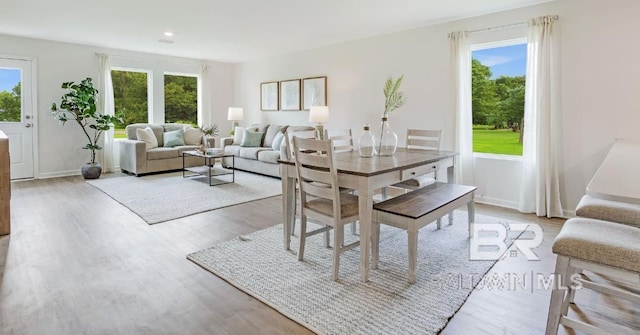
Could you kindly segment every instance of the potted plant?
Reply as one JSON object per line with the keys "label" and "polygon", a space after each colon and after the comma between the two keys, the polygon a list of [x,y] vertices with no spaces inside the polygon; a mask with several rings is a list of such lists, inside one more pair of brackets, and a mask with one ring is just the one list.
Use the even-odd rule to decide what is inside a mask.
{"label": "potted plant", "polygon": [[205,148],[206,149],[210,147],[215,147],[215,140],[210,140],[211,138],[215,138],[218,134],[219,130],[217,124],[213,124],[211,125],[200,127],[200,129],[203,134],[203,144]]}
{"label": "potted plant", "polygon": [[63,125],[68,121],[75,121],[86,135],[88,142],[83,148],[90,150],[90,161],[82,166],[81,170],[82,174],[85,179],[96,179],[100,177],[102,171],[102,167],[99,162],[96,162],[96,151],[103,149],[99,144],[100,138],[103,132],[110,129],[116,121],[122,122],[118,117],[97,113],[96,102],[98,90],[94,88],[91,78],[86,78],[79,83],[71,82],[65,82],[60,86],[68,91],[62,95],[59,107],[54,102],[51,107],[52,116],[60,121]]}
{"label": "potted plant", "polygon": [[394,80],[393,77],[388,77],[385,83],[383,91],[385,98],[385,107],[383,115],[379,145],[377,153],[381,156],[390,156],[395,153],[397,146],[397,135],[391,128],[388,121],[388,114],[393,111],[404,105],[406,98],[403,92],[398,90],[403,80],[403,75]]}

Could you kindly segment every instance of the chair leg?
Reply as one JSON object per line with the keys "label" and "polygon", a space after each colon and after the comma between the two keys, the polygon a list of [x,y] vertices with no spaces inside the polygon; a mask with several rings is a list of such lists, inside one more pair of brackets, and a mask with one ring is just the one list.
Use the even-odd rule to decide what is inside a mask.
{"label": "chair leg", "polygon": [[333,232],[334,230],[334,238],[333,261],[333,272],[332,279],[337,282],[339,275],[339,271],[340,255],[342,250],[341,246],[343,242],[343,238],[344,226],[340,227],[334,227]]}
{"label": "chair leg", "polygon": [[449,226],[453,225],[453,211],[448,214]]}
{"label": "chair leg", "polygon": [[371,257],[371,269],[378,269],[379,255],[379,247],[380,227],[380,223],[372,219],[371,226],[371,250],[372,248]]}
{"label": "chair leg", "polygon": [[438,218],[436,222],[437,228],[439,231],[441,228],[441,218]]}
{"label": "chair leg", "polygon": [[[325,248],[330,248],[330,231],[328,230],[324,232],[325,240]],[[341,245],[339,244],[335,244],[336,246]],[[333,242],[335,243],[335,241]]]}
{"label": "chair leg", "polygon": [[547,322],[546,335],[557,335],[562,310],[562,306],[565,295],[565,290],[563,286],[565,282],[565,274],[568,273],[569,262],[569,258],[558,254],[557,258],[555,271],[556,277],[555,279],[561,278],[561,280],[554,280],[554,286],[551,297]]}
{"label": "chair leg", "polygon": [[418,235],[419,231],[413,231],[407,230],[408,238],[408,263],[409,261],[408,277],[409,283],[414,284],[416,281],[416,275],[417,253],[417,247]]}
{"label": "chair leg", "polygon": [[303,260],[304,251],[306,239],[306,231],[307,219],[306,215],[302,215],[301,217],[300,224],[300,230],[301,228],[299,243],[298,260],[301,261]]}

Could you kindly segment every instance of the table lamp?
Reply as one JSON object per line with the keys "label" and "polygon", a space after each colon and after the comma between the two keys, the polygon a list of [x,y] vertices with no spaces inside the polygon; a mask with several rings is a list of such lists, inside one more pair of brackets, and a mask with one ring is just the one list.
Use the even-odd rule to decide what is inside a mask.
{"label": "table lamp", "polygon": [[239,124],[238,120],[239,121],[243,120],[243,108],[239,107],[229,107],[228,110],[228,120],[233,122],[232,123],[232,127],[231,131],[232,135],[235,130],[235,126],[236,128]]}
{"label": "table lamp", "polygon": [[316,127],[319,133],[318,139],[324,139],[324,132],[322,123],[328,122],[329,118],[329,110],[328,106],[311,106],[309,114],[309,122],[313,122],[317,123]]}

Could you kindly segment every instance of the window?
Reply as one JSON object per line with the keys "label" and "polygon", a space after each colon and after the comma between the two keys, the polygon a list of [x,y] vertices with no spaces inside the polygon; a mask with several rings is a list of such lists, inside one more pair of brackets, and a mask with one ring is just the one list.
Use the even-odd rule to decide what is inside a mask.
{"label": "window", "polygon": [[198,121],[198,80],[197,76],[191,75],[184,75],[164,74],[164,81],[165,117],[165,122],[170,123],[179,123],[190,124],[197,127]]}
{"label": "window", "polygon": [[127,125],[134,123],[145,123],[149,122],[148,111],[148,85],[149,79],[148,73],[140,71],[130,70],[111,70],[113,86],[115,109],[115,114],[123,119],[124,122],[115,124],[115,138],[127,138],[124,130]]}
{"label": "window", "polygon": [[522,156],[522,131],[524,112],[524,104],[527,43],[522,40],[472,46],[472,106],[473,128],[473,151],[477,153],[484,153]]}
{"label": "window", "polygon": [[21,69],[5,68],[0,68],[0,122],[21,122],[21,102],[22,104],[21,95]]}

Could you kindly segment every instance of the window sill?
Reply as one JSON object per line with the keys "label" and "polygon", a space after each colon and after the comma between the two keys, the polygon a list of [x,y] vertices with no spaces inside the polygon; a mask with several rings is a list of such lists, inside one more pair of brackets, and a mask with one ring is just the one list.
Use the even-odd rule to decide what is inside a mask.
{"label": "window sill", "polygon": [[500,154],[482,153],[478,153],[474,152],[473,154],[473,158],[490,159],[494,160],[515,161],[522,161],[522,156],[512,155]]}

